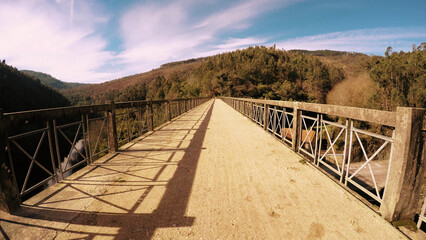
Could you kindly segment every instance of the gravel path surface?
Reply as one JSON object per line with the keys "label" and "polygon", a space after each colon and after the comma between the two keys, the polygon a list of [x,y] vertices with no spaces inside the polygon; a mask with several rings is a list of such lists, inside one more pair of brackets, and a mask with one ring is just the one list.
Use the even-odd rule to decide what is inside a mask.
{"label": "gravel path surface", "polygon": [[27,201],[17,215],[10,216],[0,213],[0,238],[6,234],[10,239],[186,239],[406,239],[402,234],[379,216],[314,168],[299,161],[300,157],[220,100],[212,100],[183,115],[155,132],[127,145],[116,156],[108,156],[74,174],[62,183],[53,186]]}

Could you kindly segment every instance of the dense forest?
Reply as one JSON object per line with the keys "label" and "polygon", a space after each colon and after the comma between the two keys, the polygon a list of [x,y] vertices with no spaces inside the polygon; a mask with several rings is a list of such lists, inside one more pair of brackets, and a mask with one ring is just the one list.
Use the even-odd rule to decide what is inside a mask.
{"label": "dense forest", "polygon": [[[324,50],[313,51],[299,50],[284,51],[271,47],[253,47],[208,57],[163,64],[160,68],[150,71],[99,84],[87,84],[81,85],[63,82],[47,74],[24,70],[24,74],[2,63],[0,86],[2,90],[1,103],[6,112],[49,107],[76,105],[103,103],[107,100],[128,101],[151,99],[178,98],[202,96],[225,96],[263,98],[279,100],[300,101],[345,105],[389,110],[393,110],[398,106],[426,107],[426,55],[424,42],[410,52],[393,52],[389,46],[384,56],[369,56],[359,53]],[[10,101],[10,99],[19,99],[19,101]],[[64,94],[66,99],[60,93]]]}
{"label": "dense forest", "polygon": [[[143,99],[149,98],[154,99],[202,96],[224,96],[262,98],[282,100],[340,104],[388,110],[395,110],[396,106],[426,107],[426,44],[422,43],[410,52],[391,52],[391,48],[387,49],[384,57],[376,56],[368,56],[364,54],[323,50],[317,51],[294,50],[290,51],[278,50],[273,47],[251,47],[202,59],[200,65],[190,71],[177,71],[166,76],[158,75],[150,82],[139,83],[123,90],[114,98],[120,101]],[[333,94],[347,100],[339,102],[328,101],[327,95],[332,94],[330,90],[337,84],[341,84],[339,91]]]}
{"label": "dense forest", "polygon": [[28,110],[45,108],[67,106],[71,105],[68,99],[55,90],[44,85],[37,79],[31,77],[4,63],[0,63],[0,87],[1,91],[0,98],[0,108],[2,108],[4,112],[11,112]]}
{"label": "dense forest", "polygon": [[377,84],[377,89],[369,101],[369,107],[378,109],[393,110],[398,106],[405,106],[426,108],[426,42],[417,47],[413,46],[412,52],[392,52],[392,48],[388,47],[385,53],[385,57],[372,57],[369,69],[370,76],[373,82]]}
{"label": "dense forest", "polygon": [[296,52],[292,53],[270,47],[250,47],[246,49],[217,55],[203,59],[198,67],[188,72],[175,72],[167,77],[157,75],[151,82],[130,87],[122,91],[118,98],[120,100],[135,100],[134,95],[138,98],[149,98],[154,99],[205,96],[227,96],[261,98],[284,100],[294,100],[325,103],[325,99],[328,92],[333,86],[344,78],[342,70],[333,66],[324,64],[317,58],[313,56]]}

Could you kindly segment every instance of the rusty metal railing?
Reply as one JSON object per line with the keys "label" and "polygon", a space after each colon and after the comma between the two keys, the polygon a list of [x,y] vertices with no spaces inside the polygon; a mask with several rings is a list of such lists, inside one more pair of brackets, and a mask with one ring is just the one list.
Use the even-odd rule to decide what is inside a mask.
{"label": "rusty metal railing", "polygon": [[10,189],[16,189],[17,200],[36,190],[60,181],[78,168],[93,162],[98,158],[110,152],[115,152],[121,146],[168,121],[205,102],[211,98],[193,98],[191,99],[180,99],[145,101],[121,102],[117,103],[109,102],[107,104],[47,109],[30,111],[0,114],[0,132],[5,139],[1,139],[0,144],[6,144],[0,151],[0,162],[8,166],[10,178]]}
{"label": "rusty metal railing", "polygon": [[395,112],[320,104],[266,100],[222,97],[222,100],[273,135],[294,151],[302,156],[323,172],[360,198],[367,199],[367,205],[378,211],[389,221],[404,217],[413,217],[423,178],[417,173],[423,173],[425,162],[422,152],[424,141],[422,133],[425,109],[400,108]]}

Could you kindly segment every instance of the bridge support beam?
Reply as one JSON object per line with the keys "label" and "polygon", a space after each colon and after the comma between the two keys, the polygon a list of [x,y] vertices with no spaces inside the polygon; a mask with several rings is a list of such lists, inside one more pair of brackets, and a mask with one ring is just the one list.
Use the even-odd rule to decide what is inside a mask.
{"label": "bridge support beam", "polygon": [[385,191],[383,201],[380,208],[380,212],[385,219],[389,221],[393,221],[403,219],[413,219],[415,214],[421,188],[423,183],[425,162],[424,156],[426,147],[422,132],[423,121],[425,110],[412,108],[398,107],[396,114],[396,121],[394,140],[394,145],[392,153],[392,160],[388,176],[388,182]]}
{"label": "bridge support beam", "polygon": [[7,213],[11,213],[19,208],[21,201],[18,188],[14,179],[13,173],[10,167],[8,162],[7,147],[7,136],[6,128],[7,130],[6,122],[3,117],[3,111],[4,110],[0,109],[0,211],[3,211]]}

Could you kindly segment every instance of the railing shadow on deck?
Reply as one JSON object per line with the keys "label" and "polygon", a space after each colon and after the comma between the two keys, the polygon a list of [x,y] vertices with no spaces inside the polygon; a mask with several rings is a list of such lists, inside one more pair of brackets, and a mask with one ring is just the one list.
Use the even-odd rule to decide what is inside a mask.
{"label": "railing shadow on deck", "polygon": [[[192,188],[199,159],[208,124],[211,118],[214,102],[207,107],[196,121],[184,118],[197,116],[192,112],[183,115],[175,121],[184,122],[190,124],[179,130],[186,131],[180,139],[171,138],[171,142],[177,141],[176,148],[164,149],[163,147],[155,148],[151,147],[138,151],[150,153],[149,155],[141,157],[133,154],[131,149],[120,151],[108,159],[95,162],[90,170],[73,179],[63,181],[63,186],[35,203],[22,206],[14,215],[27,218],[44,220],[75,225],[79,225],[78,230],[72,227],[64,229],[59,227],[25,223],[2,219],[0,221],[66,233],[73,234],[80,239],[92,239],[96,237],[107,237],[117,239],[150,239],[157,228],[188,226],[193,226],[195,217],[185,215]],[[102,204],[110,206],[113,211],[105,212],[71,210],[65,208],[67,201],[73,201],[92,198]],[[151,213],[137,213],[136,211],[144,202],[149,193],[157,186],[166,186],[165,191],[155,210]],[[103,199],[107,196],[131,192],[137,194],[144,193],[128,208]],[[97,194],[82,190],[78,187],[91,185],[124,186],[133,188],[122,191],[110,193],[106,192]],[[134,181],[117,182],[105,180],[104,181],[95,179],[102,176],[95,174],[97,170],[110,171],[101,177],[117,175],[131,177]],[[67,190],[78,192],[81,196],[63,200],[53,201],[56,196]],[[170,164],[178,166],[169,181],[160,180],[160,176]],[[134,172],[159,168],[154,177],[141,176]],[[172,136],[166,125],[156,131],[156,136]],[[89,227],[103,227],[115,229],[116,233],[95,231]],[[167,160],[162,160],[155,157],[160,154],[170,154]],[[138,169],[124,171],[119,169],[126,167],[143,167]],[[176,161],[175,154],[184,152],[180,160]],[[65,207],[46,207],[50,204],[60,204]],[[185,139],[190,144],[185,148],[181,147]],[[146,139],[147,143],[155,145],[155,141]],[[122,156],[127,157],[117,162],[113,161]],[[6,232],[2,231],[3,237],[8,238]],[[142,138],[141,143],[146,144]],[[193,134],[192,139],[187,139]]]}

